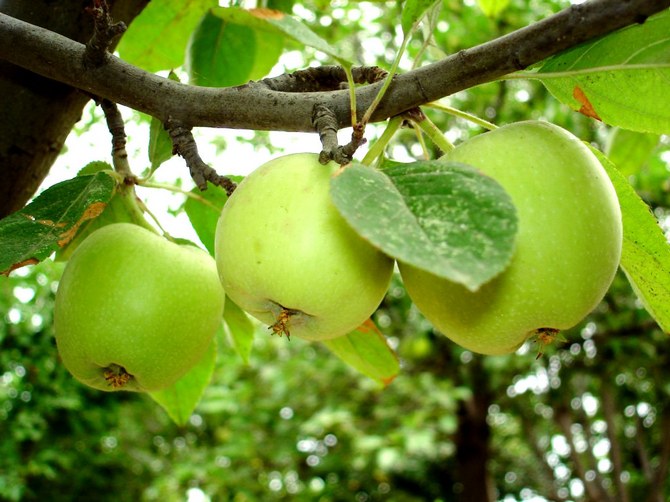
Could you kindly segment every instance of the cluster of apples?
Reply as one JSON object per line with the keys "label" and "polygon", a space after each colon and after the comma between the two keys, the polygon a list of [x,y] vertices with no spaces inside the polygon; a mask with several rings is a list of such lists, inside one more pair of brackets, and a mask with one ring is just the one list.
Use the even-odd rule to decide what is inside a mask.
{"label": "cluster of apples", "polygon": [[[168,387],[190,369],[203,355],[220,323],[226,294],[245,311],[270,326],[274,333],[318,341],[345,335],[364,323],[375,312],[386,292],[396,263],[353,231],[330,202],[329,181],[339,165],[320,165],[316,154],[296,154],[273,159],[247,176],[224,206],[216,231],[216,259],[190,246],[180,246],[139,227],[122,223],[110,225],[94,232],[74,252],[61,279],[56,299],[55,321],[57,344],[64,364],[77,379],[100,390],[156,390]],[[402,262],[397,264],[410,298],[437,329],[461,346],[484,355],[512,353],[531,336],[573,327],[595,307],[609,288],[619,263],[622,238],[621,216],[616,193],[594,153],[569,132],[548,123],[529,121],[505,126],[462,143],[443,158],[469,164],[498,181],[508,191],[518,210],[519,228],[514,255],[508,269],[475,292]]]}

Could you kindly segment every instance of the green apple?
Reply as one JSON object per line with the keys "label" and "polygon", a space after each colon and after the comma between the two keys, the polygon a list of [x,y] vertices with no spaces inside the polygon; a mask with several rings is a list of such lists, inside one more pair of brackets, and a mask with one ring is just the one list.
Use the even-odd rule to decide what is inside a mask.
{"label": "green apple", "polygon": [[557,126],[537,120],[511,124],[475,137],[463,143],[442,158],[446,161],[455,161],[472,165],[499,182],[508,192],[517,208],[519,227],[513,258],[505,271],[475,292],[405,264],[399,264],[400,272],[409,295],[418,308],[437,329],[465,348],[483,354],[503,354],[515,351],[531,336],[537,335],[540,340],[550,339],[558,331],[572,327],[585,317],[601,300],[611,284],[620,260],[622,241],[622,226],[620,208],[613,186],[595,155],[577,137]]}
{"label": "green apple", "polygon": [[329,190],[331,178],[338,168],[337,164],[320,165],[317,154],[303,153],[283,156],[272,160],[256,169],[242,181],[223,208],[216,230],[215,254],[220,277],[227,295],[244,310],[272,328],[275,333],[291,335],[310,340],[321,340],[345,335],[360,326],[376,310],[388,287],[394,262],[356,234],[338,212],[330,199]]}
{"label": "green apple", "polygon": [[205,252],[193,246],[176,244],[142,227],[128,223],[115,223],[96,230],[79,245],[69,260],[60,281],[55,301],[55,335],[59,353],[66,368],[82,383],[101,390],[156,391],[170,386],[199,361],[212,341],[213,335],[221,324],[225,296],[219,280],[214,260]]}

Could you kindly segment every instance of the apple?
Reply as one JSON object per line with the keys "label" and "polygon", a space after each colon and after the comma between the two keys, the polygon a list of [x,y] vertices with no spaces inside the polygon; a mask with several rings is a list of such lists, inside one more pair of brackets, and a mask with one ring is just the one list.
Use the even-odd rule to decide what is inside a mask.
{"label": "apple", "polygon": [[514,254],[508,268],[474,292],[457,283],[445,280],[403,263],[399,264],[400,273],[410,298],[430,322],[450,339],[467,349],[484,354],[504,354],[514,352],[530,337],[536,335],[539,341],[551,340],[558,332],[576,325],[600,302],[611,284],[620,260],[622,241],[622,225],[620,209],[613,186],[595,155],[579,139],[560,127],[539,121],[527,121],[507,125],[465,141],[441,158],[471,165],[498,181],[510,195],[517,209],[519,225]]}
{"label": "apple", "polygon": [[58,287],[55,302],[55,334],[58,350],[64,365],[81,382],[99,390],[156,391],[170,386],[196,364],[204,354],[222,320],[224,296],[213,258],[195,246],[175,244],[151,231],[131,223],[114,223],[96,230],[79,245],[67,263]]}
{"label": "apple", "polygon": [[257,168],[243,180],[224,206],[217,225],[215,241],[215,254],[220,277],[227,295],[245,311],[271,327],[273,333],[290,335],[309,340],[323,340],[344,335],[356,329],[376,310],[388,287],[395,262],[360,237],[339,214],[329,196],[330,180],[339,167],[336,163],[320,164],[316,154],[300,153],[276,158]]}

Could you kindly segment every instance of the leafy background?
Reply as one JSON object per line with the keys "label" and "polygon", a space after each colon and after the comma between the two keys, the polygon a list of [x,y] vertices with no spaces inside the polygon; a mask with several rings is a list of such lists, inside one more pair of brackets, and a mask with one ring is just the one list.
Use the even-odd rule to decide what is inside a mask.
{"label": "leafy background", "polygon": [[[469,476],[492,480],[499,500],[602,500],[665,499],[669,494],[670,419],[669,350],[667,340],[621,273],[600,307],[580,325],[566,333],[567,343],[543,348],[530,344],[514,356],[482,357],[460,349],[432,330],[412,305],[396,280],[374,319],[400,357],[401,372],[384,390],[374,381],[344,364],[322,345],[268,337],[267,333],[235,338],[239,330],[220,332],[211,382],[192,415],[179,427],[149,396],[99,393],[77,384],[58,363],[51,325],[54,294],[63,263],[47,261],[0,278],[0,469],[0,498],[11,500],[112,500],[179,500],[207,496],[215,500],[457,500]],[[283,41],[284,55],[277,72],[341,59],[389,67],[402,38],[394,23],[402,17],[398,2],[388,2],[364,3],[268,1],[266,6],[291,11],[327,43],[325,49],[290,30],[232,23],[245,44],[222,43],[219,52],[198,52],[198,40],[216,36],[201,21],[213,2],[153,0],[144,17],[134,23],[119,49],[121,56],[153,72],[175,69],[182,79],[203,77],[202,85],[220,84],[215,64],[225,61],[247,70],[234,78],[241,83],[273,66],[250,40],[264,40],[268,29]],[[670,149],[666,128],[651,133],[616,130],[562,105],[538,80],[516,78],[470,89],[448,98],[445,103],[500,124],[530,118],[551,120],[602,149],[652,210],[665,237],[669,225],[668,168]],[[435,21],[434,43],[425,43],[425,29],[416,32],[400,65],[406,71],[419,53],[425,62],[490,39],[564,8],[569,2],[554,0],[530,5],[520,0],[505,2],[444,0]],[[240,151],[255,152],[254,163],[313,140],[275,134],[203,132],[218,171],[239,174]],[[146,153],[150,120],[127,111],[137,172],[153,165]],[[140,192],[154,211],[167,209],[161,220],[179,229],[191,210],[178,193],[163,206],[148,189]],[[427,108],[426,112],[451,141],[460,141],[482,131],[478,126]],[[387,151],[393,158],[406,161],[422,155],[415,131],[402,128]],[[99,145],[93,159],[64,154],[54,176],[72,177],[88,160],[100,160]],[[175,183],[190,191],[189,181],[179,179],[183,166],[169,162],[158,168],[155,181]],[[92,109],[76,131],[83,135],[100,127],[99,112]],[[222,41],[232,34],[221,26],[217,8],[208,15]],[[227,324],[254,330],[233,312]],[[381,128],[369,128],[370,144],[381,134]],[[185,235],[207,244],[207,235]],[[68,148],[78,147],[75,134]]]}

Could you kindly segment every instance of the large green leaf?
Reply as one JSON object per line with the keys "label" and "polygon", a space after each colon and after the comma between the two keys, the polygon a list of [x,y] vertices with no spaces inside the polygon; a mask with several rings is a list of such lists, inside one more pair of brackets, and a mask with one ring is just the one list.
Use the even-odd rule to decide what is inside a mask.
{"label": "large green leaf", "polygon": [[621,266],[641,302],[665,332],[670,333],[670,246],[657,221],[647,205],[640,198],[632,187],[611,162],[601,153],[593,149],[604,167],[613,183],[621,206],[623,223],[623,241]]}
{"label": "large green leaf", "polygon": [[[173,156],[173,146],[171,138],[164,125],[159,119],[151,116],[149,142],[147,152],[150,164],[149,171],[147,177],[151,176],[159,166]],[[179,78],[174,71],[169,71],[168,79],[179,82]]]}
{"label": "large green leaf", "polygon": [[94,174],[81,176],[56,184],[46,190],[24,208],[0,220],[0,274],[7,274],[12,270],[28,264],[36,263],[45,259],[54,251],[66,245],[74,238],[82,224],[98,216],[103,212],[115,191],[116,182],[112,176],[104,171]]}
{"label": "large green leaf", "polygon": [[427,10],[435,4],[436,4],[436,0],[406,0],[403,6],[401,17],[401,25],[405,37],[409,36],[415,26],[423,17]]}
{"label": "large green leaf", "polygon": [[190,40],[188,50],[187,67],[191,83],[202,86],[221,87],[240,85],[254,79],[258,79],[267,75],[278,60],[283,48],[284,36],[280,33],[269,32],[252,26],[238,24],[210,11],[202,19]]}
{"label": "large green leaf", "polygon": [[359,234],[390,256],[436,275],[462,284],[473,291],[505,269],[512,257],[517,229],[516,211],[509,196],[497,182],[471,167],[461,164],[438,161],[422,161],[409,164],[396,165],[380,171],[358,164],[353,164],[331,180],[331,196],[340,213]]}
{"label": "large green leaf", "polygon": [[624,176],[629,176],[637,174],[642,166],[646,164],[650,159],[659,142],[660,136],[657,134],[641,133],[624,129],[614,129],[611,133],[605,153],[610,160]]}
{"label": "large green leaf", "polygon": [[241,356],[245,363],[249,363],[249,357],[251,353],[255,331],[254,324],[245,312],[226,295],[226,300],[224,312],[224,325],[230,341],[237,353]]}
{"label": "large green leaf", "polygon": [[207,9],[218,6],[217,0],[152,0],[131,24],[121,40],[117,49],[121,58],[130,63],[152,72],[177,68],[183,64],[187,42],[192,32]]}
{"label": "large green leaf", "polygon": [[[212,256],[214,256],[214,245],[216,228],[221,211],[227,199],[226,191],[222,188],[208,183],[207,190],[203,191],[195,188],[191,191],[192,196],[187,199],[184,205],[184,209],[194,229],[200,240]],[[240,177],[230,177],[234,179],[240,179]]]}
{"label": "large green leaf", "polygon": [[320,51],[332,57],[345,67],[350,67],[351,63],[336,49],[296,18],[280,11],[265,8],[245,9],[234,7],[213,9],[212,13],[220,17],[227,22],[240,26],[245,26],[262,32],[279,34],[303,45]]}
{"label": "large green leaf", "polygon": [[363,374],[385,385],[389,384],[397,375],[400,368],[399,361],[395,353],[389,346],[385,338],[372,320],[368,320],[356,330],[344,336],[323,341],[324,345],[342,360]]}
{"label": "large green leaf", "polygon": [[166,410],[171,419],[179,426],[185,426],[202,396],[211,379],[215,367],[217,351],[216,336],[212,341],[207,351],[201,360],[173,385],[166,389],[149,393],[150,397]]}
{"label": "large green leaf", "polygon": [[637,131],[664,134],[670,133],[670,94],[667,90],[670,79],[670,11],[666,10],[641,24],[629,27],[592,42],[580,45],[547,60],[533,77],[541,80],[554,96],[574,109],[609,124]]}

